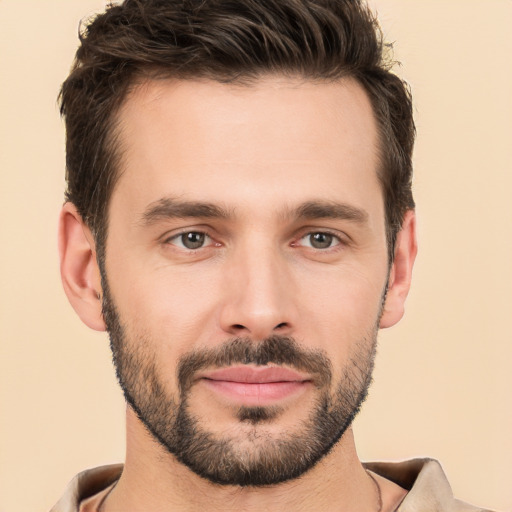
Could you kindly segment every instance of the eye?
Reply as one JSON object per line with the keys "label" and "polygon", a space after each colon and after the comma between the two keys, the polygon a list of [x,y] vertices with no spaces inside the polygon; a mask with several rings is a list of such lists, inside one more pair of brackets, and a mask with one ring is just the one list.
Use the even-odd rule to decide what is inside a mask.
{"label": "eye", "polygon": [[191,231],[189,232],[184,232],[180,234],[173,236],[172,238],[168,239],[167,243],[170,243],[178,247],[189,250],[193,250],[201,248],[211,244],[212,240],[207,234],[202,232],[196,231]]}
{"label": "eye", "polygon": [[315,232],[313,233],[309,233],[300,239],[301,245],[315,249],[319,249],[319,250],[332,248],[340,244],[340,239],[336,236],[332,234],[324,232]]}

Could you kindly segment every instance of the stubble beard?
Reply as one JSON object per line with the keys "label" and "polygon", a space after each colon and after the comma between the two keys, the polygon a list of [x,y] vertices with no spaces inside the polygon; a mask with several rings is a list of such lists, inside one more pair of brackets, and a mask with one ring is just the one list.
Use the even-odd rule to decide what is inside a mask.
{"label": "stubble beard", "polygon": [[[151,351],[152,341],[144,336],[129,340],[106,285],[104,286],[103,313],[109,334],[116,374],[127,402],[150,433],[167,451],[196,474],[215,484],[246,486],[265,486],[277,484],[300,476],[310,469],[330,451],[351,424],[367,396],[372,377],[376,349],[377,327],[357,343],[352,357],[345,366],[339,383],[332,392],[332,365],[322,351],[303,350],[292,337],[274,336],[260,342],[244,338],[231,339],[214,349],[192,352],[181,358],[176,371],[180,396],[172,396],[163,385],[154,355]],[[267,426],[278,420],[282,410],[278,407],[240,407],[235,413],[244,433],[243,439],[238,439],[229,434],[221,435],[209,431],[192,411],[190,405],[190,394],[195,374],[202,369],[240,364],[265,365],[269,363],[286,366],[312,374],[315,379],[317,397],[309,415],[292,431],[284,433],[279,437],[269,434]]]}

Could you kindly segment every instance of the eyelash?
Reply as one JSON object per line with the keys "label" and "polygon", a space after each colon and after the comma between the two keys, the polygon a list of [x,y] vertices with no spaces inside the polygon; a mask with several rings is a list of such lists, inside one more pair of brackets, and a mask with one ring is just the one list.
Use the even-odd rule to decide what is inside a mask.
{"label": "eyelash", "polygon": [[[302,247],[323,253],[330,252],[337,249],[340,246],[347,245],[346,241],[342,239],[339,235],[328,230],[322,229],[324,230],[313,230],[303,233],[291,243],[291,247]],[[223,244],[214,241],[213,237],[209,235],[207,231],[199,229],[197,230],[185,230],[164,239],[164,244],[169,245],[173,245],[188,252],[193,252],[213,246],[219,247]],[[320,248],[311,246],[303,245],[298,242],[315,235],[323,235],[331,238],[331,243],[335,241],[335,244],[324,248]],[[202,236],[211,242],[207,245],[202,245],[193,248],[184,246],[183,237],[191,234]],[[182,243],[179,245],[172,242],[181,239]]]}
{"label": "eyelash", "polygon": [[[304,246],[304,247],[325,253],[334,250],[340,246],[344,245],[344,242],[340,236],[328,230],[319,230],[317,231],[309,231],[300,237],[298,240],[301,241],[309,237],[313,237],[315,235],[319,235],[326,236],[331,238],[331,243],[335,241],[334,245],[329,245],[329,247],[321,248],[311,246]],[[296,245],[292,242],[292,246]]]}
{"label": "eyelash", "polygon": [[[194,251],[208,247],[210,244],[207,246],[202,245],[196,248],[192,248],[186,247],[182,242],[182,246],[177,245],[172,243],[173,241],[178,240],[183,240],[184,235],[191,235],[191,234],[203,236],[213,241],[213,239],[206,231],[200,230],[186,230],[168,237],[164,240],[164,244],[174,245],[178,247],[183,250],[190,251]],[[218,246],[222,245],[219,243],[214,243],[214,245]]]}

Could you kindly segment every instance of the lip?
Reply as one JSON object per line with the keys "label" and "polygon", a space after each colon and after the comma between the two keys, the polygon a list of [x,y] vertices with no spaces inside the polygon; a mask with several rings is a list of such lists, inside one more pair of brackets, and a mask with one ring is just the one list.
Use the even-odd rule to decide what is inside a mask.
{"label": "lip", "polygon": [[246,366],[234,366],[202,373],[200,377],[215,381],[222,381],[255,384],[286,382],[301,382],[311,380],[309,377],[287,368],[275,366],[256,367]]}
{"label": "lip", "polygon": [[311,382],[310,377],[287,368],[279,367],[263,367],[235,366],[202,373],[199,377],[200,381],[212,391],[231,402],[247,406],[259,406],[268,405],[285,399],[305,390]]}

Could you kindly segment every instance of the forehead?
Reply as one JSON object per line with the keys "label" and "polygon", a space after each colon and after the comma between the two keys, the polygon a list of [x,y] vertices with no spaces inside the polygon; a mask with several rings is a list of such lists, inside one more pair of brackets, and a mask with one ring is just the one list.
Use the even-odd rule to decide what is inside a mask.
{"label": "forehead", "polygon": [[277,77],[265,77],[249,85],[223,84],[211,81],[150,80],[137,86],[128,97],[120,111],[118,123],[121,148],[120,177],[112,198],[116,203],[116,196],[122,196],[135,210],[166,196],[214,202],[222,202],[233,208],[241,207],[238,198],[247,206],[273,200],[274,204],[320,198],[334,201],[345,200],[348,193],[356,203],[380,190],[377,177],[378,161],[378,135],[371,104],[362,87],[351,78],[328,83]]}

